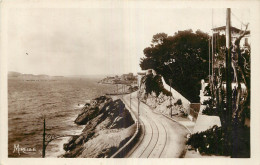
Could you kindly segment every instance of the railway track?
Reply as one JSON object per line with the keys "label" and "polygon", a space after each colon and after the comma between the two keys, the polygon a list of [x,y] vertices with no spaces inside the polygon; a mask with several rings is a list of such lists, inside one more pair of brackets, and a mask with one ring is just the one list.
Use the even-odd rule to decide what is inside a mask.
{"label": "railway track", "polygon": [[[188,131],[179,124],[169,119],[161,114],[153,112],[148,106],[143,103],[140,103],[140,109],[139,118],[141,135],[136,143],[124,157],[131,158],[175,158],[180,157],[185,147],[186,137]],[[132,93],[131,106],[131,110],[137,118],[138,116],[138,101],[136,95],[136,93]],[[115,99],[119,97],[130,110],[130,95],[119,95],[113,96]]]}
{"label": "railway track", "polygon": [[[166,146],[167,142],[167,132],[165,127],[162,123],[157,121],[157,119],[155,120],[152,118],[146,113],[150,113],[149,109],[144,110],[144,108],[143,107],[141,111],[140,109],[140,119],[141,127],[143,132],[142,136],[139,141],[136,145],[130,152],[127,156],[127,157],[136,158],[160,158]],[[137,106],[138,102],[134,101],[132,103],[132,110],[135,114],[137,116]],[[121,98],[125,103],[129,108],[129,103],[127,100],[127,96],[123,97],[125,98],[121,97]]]}

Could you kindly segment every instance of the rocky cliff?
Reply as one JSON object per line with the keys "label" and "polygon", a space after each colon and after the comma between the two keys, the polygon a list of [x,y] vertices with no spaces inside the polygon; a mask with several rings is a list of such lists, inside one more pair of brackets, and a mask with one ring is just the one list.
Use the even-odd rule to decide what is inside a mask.
{"label": "rocky cliff", "polygon": [[66,152],[62,157],[90,157],[94,158],[101,157],[110,157],[114,153],[129,140],[135,131],[135,125],[130,113],[125,107],[124,103],[120,99],[113,101],[110,97],[102,96],[91,101],[91,103],[85,105],[81,112],[76,119],[74,123],[81,125],[85,125],[85,127],[81,134],[71,137],[68,143],[64,144],[64,149]]}
{"label": "rocky cliff", "polygon": [[162,113],[169,116],[172,111],[172,115],[176,116],[185,117],[187,116],[189,106],[187,106],[186,101],[186,100],[177,93],[172,91],[171,92],[166,89],[164,84],[165,82],[163,78],[162,80],[162,77],[158,75],[148,74],[142,78],[142,81],[140,89],[140,93],[141,99],[144,103],[148,105],[156,111]]}

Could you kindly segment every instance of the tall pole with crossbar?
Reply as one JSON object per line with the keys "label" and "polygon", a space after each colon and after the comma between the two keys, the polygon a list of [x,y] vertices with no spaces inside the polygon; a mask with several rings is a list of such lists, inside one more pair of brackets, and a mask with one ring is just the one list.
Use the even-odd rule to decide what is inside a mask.
{"label": "tall pole with crossbar", "polygon": [[229,122],[226,124],[230,127],[231,122],[232,118],[232,85],[231,64],[231,42],[230,19],[230,15],[231,11],[229,7],[226,12],[226,47],[227,51],[226,56],[226,90],[227,98],[226,102],[227,106],[227,115],[226,113],[227,120],[225,121]]}
{"label": "tall pole with crossbar", "polygon": [[140,112],[140,96],[138,96],[138,122],[137,127],[139,130],[140,122],[139,124],[140,118],[139,120]]}
{"label": "tall pole with crossbar", "polygon": [[[172,118],[172,96],[170,96],[170,115]],[[170,92],[172,95],[171,88],[172,79],[169,79],[170,87]]]}
{"label": "tall pole with crossbar", "polygon": [[44,123],[43,126],[44,124],[43,129],[43,141],[42,154],[42,158],[46,157],[45,156],[45,147],[46,149],[45,144],[45,117],[44,119]]}
{"label": "tall pole with crossbar", "polygon": [[131,109],[131,92],[130,94],[130,111]]}

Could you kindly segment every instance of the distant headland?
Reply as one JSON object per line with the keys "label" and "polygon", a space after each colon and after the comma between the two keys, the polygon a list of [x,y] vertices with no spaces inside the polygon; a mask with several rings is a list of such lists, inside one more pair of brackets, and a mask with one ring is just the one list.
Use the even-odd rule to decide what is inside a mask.
{"label": "distant headland", "polygon": [[43,74],[36,75],[32,74],[24,74],[17,72],[9,71],[8,74],[8,79],[19,79],[29,81],[35,81],[46,80],[61,79],[65,77],[63,76],[51,76]]}

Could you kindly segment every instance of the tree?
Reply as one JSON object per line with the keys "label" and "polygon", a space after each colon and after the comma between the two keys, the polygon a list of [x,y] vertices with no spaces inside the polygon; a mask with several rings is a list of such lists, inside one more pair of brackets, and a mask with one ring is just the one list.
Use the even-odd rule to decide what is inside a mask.
{"label": "tree", "polygon": [[168,91],[168,90],[164,88],[161,77],[160,75],[153,75],[152,73],[150,74],[149,74],[143,77],[142,82],[144,82],[145,86],[145,93],[147,97],[149,95],[147,94],[152,94],[152,92],[154,92],[158,98],[161,92],[162,93],[167,96],[172,96],[172,93]]}
{"label": "tree", "polygon": [[[248,119],[250,116],[250,46],[248,49],[244,50],[240,48],[240,41],[248,31],[246,25],[246,29],[240,33],[240,35],[235,41],[231,48],[233,50],[231,51],[232,57],[231,64],[232,68],[231,73],[232,79],[236,86],[232,90],[232,100],[231,104],[233,109],[227,109],[227,92],[224,90],[223,85],[225,82],[225,69],[223,63],[225,63],[225,56],[227,48],[221,46],[219,51],[215,51],[217,55],[214,63],[218,65],[214,72],[213,81],[211,90],[213,103],[212,101],[210,113],[215,112],[217,113],[212,115],[216,115],[220,116],[222,129],[224,136],[224,138],[227,143],[225,144],[227,152],[233,157],[250,157],[250,129],[244,125],[246,116]],[[247,88],[242,90],[242,84]],[[213,109],[214,106],[217,109]]]}
{"label": "tree", "polygon": [[188,99],[193,102],[198,102],[199,98],[200,80],[203,78],[207,78],[208,72],[208,43],[209,35],[199,30],[198,29],[195,33],[191,30],[186,30],[184,31],[180,31],[172,36],[168,36],[167,34],[163,33],[159,33],[153,36],[151,46],[144,49],[145,58],[142,58],[140,62],[140,67],[145,70],[148,69],[154,69],[157,73],[162,75],[168,83],[169,78],[173,80],[172,87],[178,91]]}
{"label": "tree", "polygon": [[[233,89],[232,98],[233,98],[232,109],[232,138],[233,136],[232,146],[233,150],[232,151],[232,157],[241,157],[241,154],[238,150],[244,149],[245,151],[242,155],[243,156],[246,154],[248,158],[250,154],[250,132],[248,128],[244,127],[245,119],[246,117],[250,118],[250,62],[250,48],[246,51],[241,51],[240,45],[240,41],[245,35],[248,31],[247,30],[248,25],[246,25],[245,31],[241,31],[240,35],[235,41],[233,48],[232,56],[233,56],[232,62],[232,66],[234,74],[234,78],[236,85],[237,83],[237,88]],[[242,83],[245,84],[246,90],[246,91],[243,95],[242,88]],[[240,140],[239,140],[235,137],[238,136],[244,137]],[[244,147],[243,146],[244,144],[248,144]]]}

